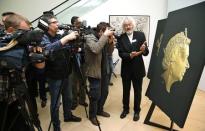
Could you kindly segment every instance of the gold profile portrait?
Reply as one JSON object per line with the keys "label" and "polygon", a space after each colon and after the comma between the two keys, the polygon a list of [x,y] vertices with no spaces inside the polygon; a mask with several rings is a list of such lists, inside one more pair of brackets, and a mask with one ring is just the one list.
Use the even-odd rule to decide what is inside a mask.
{"label": "gold profile portrait", "polygon": [[178,81],[182,81],[187,69],[190,67],[188,59],[189,53],[189,46],[191,42],[191,41],[187,36],[187,28],[185,28],[185,32],[182,32],[178,33],[175,35],[169,40],[167,45],[165,49],[164,50],[164,56],[162,62],[162,67],[164,71],[162,75],[161,75],[165,82],[167,92],[169,92],[169,94],[173,83]]}

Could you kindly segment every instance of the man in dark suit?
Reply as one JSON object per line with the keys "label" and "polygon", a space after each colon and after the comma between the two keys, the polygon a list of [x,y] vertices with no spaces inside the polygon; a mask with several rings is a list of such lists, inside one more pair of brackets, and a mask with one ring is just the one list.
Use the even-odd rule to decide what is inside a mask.
{"label": "man in dark suit", "polygon": [[148,56],[149,51],[147,47],[146,40],[145,36],[143,32],[135,31],[134,30],[135,26],[135,22],[133,18],[131,17],[126,17],[123,21],[123,25],[122,25],[124,33],[118,38],[118,42],[117,46],[119,54],[119,55],[122,59],[121,68],[121,73],[123,88],[123,110],[120,116],[121,119],[125,118],[126,116],[129,112],[129,105],[131,81],[132,81],[133,86],[134,90],[134,115],[133,119],[134,121],[138,121],[140,117],[139,115],[141,108],[140,110],[141,96],[143,78],[145,75],[145,69],[143,60],[142,55],[146,56],[147,54]]}

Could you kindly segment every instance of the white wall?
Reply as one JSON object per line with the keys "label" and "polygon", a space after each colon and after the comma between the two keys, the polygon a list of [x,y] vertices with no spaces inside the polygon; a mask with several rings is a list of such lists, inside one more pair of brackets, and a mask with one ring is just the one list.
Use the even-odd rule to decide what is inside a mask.
{"label": "white wall", "polygon": [[42,15],[43,11],[46,11],[51,9],[65,0],[33,0],[1,0],[0,3],[0,13],[2,13],[8,11],[12,11],[21,14],[25,16],[30,20],[32,21],[33,20],[41,15]]}
{"label": "white wall", "polygon": [[179,9],[189,6],[195,4],[205,1],[203,0],[168,0],[168,12],[169,12]]}
{"label": "white wall", "polygon": [[[42,15],[44,11],[46,11],[50,10],[61,3],[65,1],[65,0],[31,0],[0,0],[0,14],[7,11],[12,11],[20,14],[26,17],[31,21],[35,20],[37,18]],[[54,10],[54,12],[55,14],[59,12],[63,9],[75,2],[79,0],[70,0],[58,8]],[[37,22],[39,21],[37,21],[32,25],[35,27],[37,26]]]}
{"label": "white wall", "polygon": [[[192,5],[205,1],[203,0],[168,0],[168,12],[169,12],[179,9]],[[198,87],[200,87],[198,88],[205,91],[205,70],[204,68]]]}

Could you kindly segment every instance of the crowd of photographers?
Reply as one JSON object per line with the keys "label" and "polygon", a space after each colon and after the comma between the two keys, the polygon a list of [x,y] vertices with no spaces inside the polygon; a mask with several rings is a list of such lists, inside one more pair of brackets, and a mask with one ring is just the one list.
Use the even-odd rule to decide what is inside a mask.
{"label": "crowd of photographers", "polygon": [[[79,17],[75,16],[70,20],[76,30],[69,30],[69,32],[63,34],[58,34],[59,28],[59,24],[57,18],[50,12],[45,13],[40,19],[42,23],[38,26],[43,30],[43,34],[39,33],[38,37],[42,37],[40,43],[33,38],[27,38],[35,40],[29,40],[29,44],[25,39],[25,32],[16,35],[16,38],[13,34],[20,31],[30,31],[32,26],[26,18],[13,12],[6,12],[2,14],[1,39],[1,48],[7,47],[9,48],[1,51],[1,91],[0,89],[1,98],[1,103],[0,116],[4,119],[1,119],[1,130],[14,130],[17,128],[23,131],[35,130],[29,125],[25,119],[26,116],[22,113],[15,119],[15,115],[12,116],[11,111],[12,113],[23,112],[18,108],[22,106],[16,95],[16,87],[10,87],[10,70],[19,70],[21,78],[13,84],[15,85],[21,81],[28,92],[23,92],[27,95],[28,94],[32,107],[31,107],[36,119],[38,116],[36,99],[39,91],[41,102],[41,107],[45,107],[47,102],[46,87],[47,83],[51,99],[50,112],[54,131],[60,131],[59,109],[62,93],[63,112],[64,122],[80,122],[81,118],[72,114],[71,110],[75,109],[79,103],[87,108],[88,104],[86,101],[86,90],[84,86],[87,78],[90,83],[89,99],[89,118],[92,123],[97,126],[99,123],[96,116],[98,114],[109,118],[110,115],[102,109],[108,94],[108,83],[106,80],[106,91],[101,87],[101,71],[106,72],[105,75],[112,73],[105,71],[107,65],[101,65],[101,60],[108,61],[107,56],[107,52],[112,53],[114,46],[113,32],[106,27],[110,26],[104,22],[99,23],[96,29],[96,32],[92,31],[85,31],[93,33],[80,34],[82,22]],[[20,63],[17,68],[15,63],[11,63],[5,54],[12,49],[13,51],[17,48],[21,48],[22,52],[19,57],[25,59],[25,63]],[[8,95],[6,95],[4,90],[6,84],[8,86],[6,90],[11,90],[12,93],[9,97],[13,96],[14,100],[8,103]],[[13,40],[16,41],[10,44],[17,44],[10,47],[9,44],[10,40]],[[7,65],[3,66],[3,59],[6,58],[6,63],[8,61]],[[10,39],[4,41],[7,35],[12,35]],[[9,71],[4,75],[2,72],[4,69]],[[49,52],[47,57],[44,54],[45,50]],[[31,54],[35,58],[30,58]],[[100,66],[104,67],[102,71]],[[9,125],[9,123],[14,123],[13,125]],[[34,41],[36,44],[32,45]],[[8,66],[10,63],[12,67]],[[78,41],[79,37],[84,37],[79,39]],[[19,61],[22,59],[16,59]],[[4,94],[5,98],[2,97]]]}
{"label": "crowd of photographers", "polygon": [[[78,16],[73,16],[71,20],[71,25],[60,25],[53,12],[44,12],[43,16],[40,18],[38,26],[41,30],[32,30],[32,25],[26,18],[13,12],[6,12],[2,14],[2,20],[0,42],[0,102],[1,106],[0,111],[0,123],[1,131],[11,130],[12,131],[17,129],[21,131],[34,131],[34,125],[39,131],[41,130],[36,99],[39,92],[41,101],[41,107],[45,107],[47,102],[46,87],[47,84],[50,96],[50,115],[54,131],[61,131],[59,116],[59,109],[62,96],[63,116],[65,122],[80,122],[81,118],[71,113],[79,104],[89,108],[89,119],[93,125],[97,126],[101,125],[96,116],[110,117],[110,114],[104,110],[104,105],[107,99],[112,71],[112,54],[116,41],[114,31],[107,22],[100,22],[95,29],[88,28],[82,25],[82,22]],[[142,55],[148,55],[148,49],[146,45],[145,38],[143,33],[134,31],[134,24],[132,19],[127,18],[123,23],[124,34],[119,37],[117,47],[118,47],[119,55],[122,59],[122,67],[121,72],[123,87],[123,110],[120,116],[123,120],[129,112],[129,97],[131,81],[133,82],[135,111],[133,119],[135,121],[139,120],[142,82],[145,72]],[[86,88],[86,81],[89,81],[89,89]],[[26,101],[29,108],[24,109]],[[62,29],[63,33],[59,33],[59,29]],[[135,74],[141,71],[140,75]],[[89,97],[86,102],[86,95]]]}

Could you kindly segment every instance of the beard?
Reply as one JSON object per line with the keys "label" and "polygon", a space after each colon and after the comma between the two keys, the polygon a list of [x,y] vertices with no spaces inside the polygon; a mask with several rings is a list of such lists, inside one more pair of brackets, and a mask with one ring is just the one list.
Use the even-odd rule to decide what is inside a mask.
{"label": "beard", "polygon": [[131,35],[133,32],[133,30],[129,30],[131,31],[126,31],[127,36],[128,35]]}

